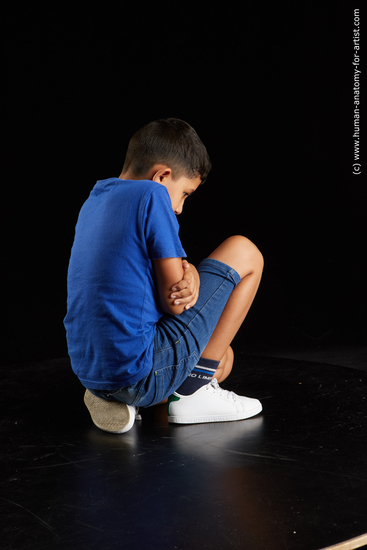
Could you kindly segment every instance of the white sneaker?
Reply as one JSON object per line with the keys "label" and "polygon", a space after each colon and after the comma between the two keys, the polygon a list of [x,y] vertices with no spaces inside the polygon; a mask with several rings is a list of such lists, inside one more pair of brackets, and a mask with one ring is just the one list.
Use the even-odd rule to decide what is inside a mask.
{"label": "white sneaker", "polygon": [[84,397],[84,402],[90,413],[93,423],[102,430],[112,433],[124,433],[128,431],[133,427],[137,413],[137,408],[117,401],[108,401],[101,398],[97,397],[88,390],[86,390]]}
{"label": "white sneaker", "polygon": [[214,377],[209,384],[202,387],[193,394],[186,396],[182,396],[176,392],[169,397],[167,405],[168,419],[169,423],[189,424],[215,422],[223,422],[240,420],[252,417],[258,414],[262,411],[262,404],[256,399],[236,395],[235,393],[224,390],[219,386],[218,382]]}

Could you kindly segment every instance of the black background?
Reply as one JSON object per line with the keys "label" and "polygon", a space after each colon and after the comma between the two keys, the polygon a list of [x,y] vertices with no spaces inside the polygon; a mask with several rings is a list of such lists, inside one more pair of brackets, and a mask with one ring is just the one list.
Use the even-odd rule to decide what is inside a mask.
{"label": "black background", "polygon": [[3,84],[2,259],[2,364],[67,356],[62,320],[65,314],[67,266],[78,212],[96,180],[119,175],[130,135],[144,124],[159,117],[175,116],[191,123],[207,146],[214,168],[206,184],[188,201],[180,220],[182,240],[190,261],[197,263],[225,238],[236,233],[245,235],[255,242],[265,256],[265,271],[259,294],[240,334],[248,350],[282,347],[320,347],[334,344],[356,346],[365,342],[366,270],[365,252],[366,176],[353,176],[353,7],[350,2],[234,2],[220,3],[126,2],[65,4],[22,2],[2,3]]}

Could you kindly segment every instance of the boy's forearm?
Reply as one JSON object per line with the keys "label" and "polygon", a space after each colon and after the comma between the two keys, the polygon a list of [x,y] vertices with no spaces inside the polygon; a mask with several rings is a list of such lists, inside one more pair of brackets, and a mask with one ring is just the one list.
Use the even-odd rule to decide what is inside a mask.
{"label": "boy's forearm", "polygon": [[184,277],[185,272],[181,258],[167,258],[159,260],[153,260],[153,263],[156,276],[158,294],[162,310],[166,313],[173,315],[179,315],[185,310],[185,304],[181,303],[175,303],[175,298],[172,297],[172,290],[175,285],[180,285]]}
{"label": "boy's forearm", "polygon": [[153,263],[156,275],[158,293],[161,306],[164,312],[173,315],[178,315],[193,306],[196,302],[199,296],[200,278],[196,268],[185,260],[178,258],[168,258],[159,260],[153,260]]}
{"label": "boy's forearm", "polygon": [[186,260],[182,260],[183,275],[182,280],[177,284],[173,285],[172,290],[173,291],[170,297],[175,300],[174,305],[184,305],[184,311],[195,305],[199,296],[200,281],[200,277],[198,272],[193,264],[189,264]]}

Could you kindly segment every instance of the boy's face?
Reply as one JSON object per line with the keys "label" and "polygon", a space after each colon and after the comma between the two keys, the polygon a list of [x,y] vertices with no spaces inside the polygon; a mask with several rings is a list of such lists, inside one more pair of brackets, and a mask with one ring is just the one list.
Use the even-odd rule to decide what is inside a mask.
{"label": "boy's face", "polygon": [[157,181],[166,187],[170,196],[173,210],[177,216],[182,212],[185,200],[189,196],[197,189],[201,182],[201,178],[199,177],[192,179],[182,177],[174,181],[172,178],[171,174],[160,175]]}

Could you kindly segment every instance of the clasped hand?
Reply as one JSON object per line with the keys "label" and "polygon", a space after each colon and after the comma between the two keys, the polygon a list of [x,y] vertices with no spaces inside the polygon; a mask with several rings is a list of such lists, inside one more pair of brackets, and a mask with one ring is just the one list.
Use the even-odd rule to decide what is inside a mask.
{"label": "clasped hand", "polygon": [[185,260],[182,261],[183,275],[182,280],[172,286],[170,297],[174,301],[174,305],[182,305],[184,310],[187,310],[196,304],[199,296],[200,278],[196,268]]}

